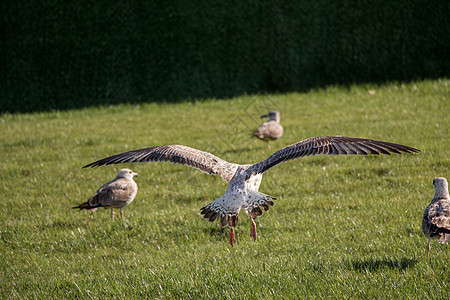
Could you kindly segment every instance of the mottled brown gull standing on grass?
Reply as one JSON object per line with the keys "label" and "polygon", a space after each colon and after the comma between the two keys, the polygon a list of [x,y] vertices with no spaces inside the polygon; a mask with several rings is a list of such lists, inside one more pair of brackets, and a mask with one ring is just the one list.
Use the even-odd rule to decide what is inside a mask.
{"label": "mottled brown gull standing on grass", "polygon": [[145,162],[170,162],[194,167],[208,174],[216,174],[229,183],[226,193],[201,209],[201,214],[211,222],[220,219],[220,226],[230,226],[230,244],[234,245],[235,237],[234,228],[238,223],[239,210],[244,209],[252,223],[250,235],[255,241],[257,237],[255,219],[274,205],[275,198],[262,193],[258,191],[262,178],[262,174],[277,164],[306,156],[319,155],[335,155],[360,154],[358,155],[399,153],[403,152],[415,153],[421,150],[402,145],[366,139],[337,136],[328,137],[316,137],[307,139],[291,145],[277,151],[266,159],[254,164],[241,165],[227,162],[207,152],[180,145],[157,146],[126,152],[102,159],[84,166],[84,168],[111,164]]}
{"label": "mottled brown gull standing on grass", "polygon": [[114,221],[114,208],[120,208],[120,217],[123,218],[123,208],[133,201],[137,193],[137,185],[133,178],[134,176],[138,176],[138,174],[129,169],[121,169],[115,179],[105,184],[100,188],[97,191],[93,196],[89,198],[87,202],[83,203],[78,206],[72,208],[81,210],[86,209],[94,212],[98,207],[111,208],[111,216]]}
{"label": "mottled brown gull standing on grass", "polygon": [[279,112],[275,111],[271,111],[267,114],[260,117],[263,118],[268,117],[269,121],[262,123],[258,128],[252,135],[253,136],[265,141],[268,142],[271,140],[275,140],[279,138],[283,135],[283,128],[280,122],[280,116]]}
{"label": "mottled brown gull standing on grass", "polygon": [[431,246],[430,244],[432,239],[437,239],[441,243],[446,243],[450,241],[450,202],[448,188],[448,183],[446,179],[442,177],[438,177],[433,180],[433,184],[435,189],[435,194],[432,199],[431,203],[427,207],[424,212],[422,223],[422,229],[428,240],[427,253],[428,258]]}

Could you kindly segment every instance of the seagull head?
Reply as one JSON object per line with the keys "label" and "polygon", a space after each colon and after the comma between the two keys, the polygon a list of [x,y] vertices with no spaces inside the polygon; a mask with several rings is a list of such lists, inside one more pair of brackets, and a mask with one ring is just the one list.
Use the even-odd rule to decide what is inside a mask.
{"label": "seagull head", "polygon": [[433,180],[433,184],[435,188],[436,194],[449,197],[448,196],[448,183],[445,177],[438,177]]}
{"label": "seagull head", "polygon": [[266,118],[266,117],[270,119],[268,120],[274,120],[278,122],[279,122],[280,118],[280,115],[278,111],[270,111],[266,114],[261,116],[261,118]]}
{"label": "seagull head", "polygon": [[131,179],[138,176],[138,173],[133,172],[131,169],[128,169],[127,168],[119,170],[117,177],[120,178],[124,178]]}

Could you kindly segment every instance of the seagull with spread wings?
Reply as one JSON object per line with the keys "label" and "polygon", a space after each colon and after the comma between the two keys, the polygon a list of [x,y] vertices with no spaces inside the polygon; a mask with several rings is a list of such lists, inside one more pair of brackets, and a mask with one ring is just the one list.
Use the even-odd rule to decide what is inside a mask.
{"label": "seagull with spread wings", "polygon": [[147,162],[171,162],[177,164],[187,165],[209,174],[216,174],[229,183],[226,193],[201,209],[201,214],[212,223],[218,218],[221,226],[230,226],[230,244],[233,245],[235,241],[234,229],[237,225],[239,212],[243,208],[252,222],[250,235],[255,241],[257,237],[255,219],[274,205],[275,198],[258,191],[262,178],[263,173],[280,163],[303,157],[317,155],[346,155],[351,154],[356,155],[402,153],[400,152],[413,153],[421,152],[417,149],[398,144],[367,139],[338,136],[327,136],[310,138],[280,149],[263,161],[252,164],[241,165],[228,162],[217,157],[210,153],[181,145],[170,145],[150,147],[114,155],[89,164],[83,167],[93,167],[111,164]]}

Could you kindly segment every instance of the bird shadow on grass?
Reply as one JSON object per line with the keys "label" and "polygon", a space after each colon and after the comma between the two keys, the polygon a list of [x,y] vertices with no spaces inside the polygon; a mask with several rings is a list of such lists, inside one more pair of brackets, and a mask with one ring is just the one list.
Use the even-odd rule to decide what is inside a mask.
{"label": "bird shadow on grass", "polygon": [[349,268],[357,271],[364,272],[368,271],[371,272],[376,272],[382,269],[393,269],[404,270],[413,267],[417,264],[417,260],[408,258],[396,259],[387,258],[379,259],[375,259],[371,258],[366,260],[356,261],[351,261],[349,264]]}

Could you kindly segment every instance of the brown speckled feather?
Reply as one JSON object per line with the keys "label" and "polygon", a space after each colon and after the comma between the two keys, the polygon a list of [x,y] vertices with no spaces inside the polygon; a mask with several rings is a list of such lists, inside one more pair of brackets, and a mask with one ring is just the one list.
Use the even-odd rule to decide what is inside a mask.
{"label": "brown speckled feather", "polygon": [[247,172],[247,178],[258,174],[262,174],[277,164],[303,157],[317,155],[358,155],[379,154],[402,153],[400,152],[415,153],[420,152],[420,150],[403,145],[386,142],[367,139],[336,136],[327,136],[323,137],[316,137],[307,139],[291,145],[277,151],[273,155],[262,161],[251,166]]}
{"label": "brown speckled feather", "polygon": [[133,179],[133,176],[137,176],[137,174],[128,169],[121,169],[115,179],[105,184],[96,191],[96,193],[85,202],[73,208],[93,210],[100,207],[111,208],[122,208],[124,207],[133,201],[137,193],[137,185]]}
{"label": "brown speckled feather", "polygon": [[262,140],[268,141],[269,140],[275,140],[279,138],[283,135],[283,128],[280,124],[275,121],[268,121],[259,126],[259,128],[252,135]]}
{"label": "brown speckled feather", "polygon": [[426,209],[424,213],[422,225],[422,229],[426,236],[428,236],[431,238],[437,238],[440,243],[450,242],[450,199],[442,199],[430,204]]}
{"label": "brown speckled feather", "polygon": [[428,240],[428,255],[430,250],[430,241],[433,239],[437,239],[441,243],[445,243],[450,242],[450,200],[448,190],[448,181],[443,177],[438,177],[433,180],[433,184],[435,189],[435,194],[433,197],[431,202],[425,210],[423,215],[422,226],[422,230]]}
{"label": "brown speckled feather", "polygon": [[280,121],[280,116],[279,112],[275,111],[270,111],[267,115],[261,116],[264,117],[269,117],[269,121],[265,122],[259,126],[257,130],[252,134],[253,136],[265,141],[274,140],[278,139],[279,138],[283,135],[283,128],[281,124],[279,123]]}
{"label": "brown speckled feather", "polygon": [[186,165],[197,169],[205,173],[212,175],[216,174],[221,176],[226,181],[230,181],[236,170],[238,165],[230,163],[217,157],[210,153],[198,150],[187,146],[179,145],[167,145],[163,146],[160,146],[145,148],[118,154],[94,162],[83,167],[83,168],[122,163],[133,163],[156,162],[169,162],[177,164]]}
{"label": "brown speckled feather", "polygon": [[130,199],[136,192],[135,184],[131,180],[123,178],[120,178],[106,184],[99,189],[88,201],[89,205],[92,207],[110,207],[119,208],[124,206],[128,204]]}

